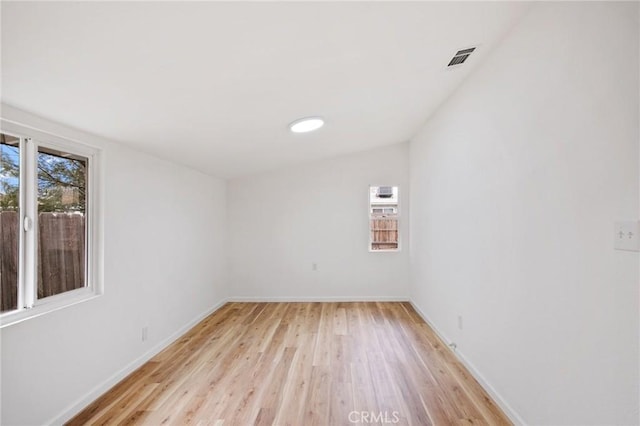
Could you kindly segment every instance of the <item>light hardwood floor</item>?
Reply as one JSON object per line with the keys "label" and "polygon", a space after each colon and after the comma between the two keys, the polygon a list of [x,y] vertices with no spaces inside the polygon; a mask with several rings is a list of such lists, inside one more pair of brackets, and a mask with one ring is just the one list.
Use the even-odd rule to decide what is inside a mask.
{"label": "light hardwood floor", "polygon": [[352,303],[228,303],[203,321],[72,419],[68,424],[231,425],[323,425],[386,424],[409,425],[511,424],[498,407],[408,303],[380,302]]}

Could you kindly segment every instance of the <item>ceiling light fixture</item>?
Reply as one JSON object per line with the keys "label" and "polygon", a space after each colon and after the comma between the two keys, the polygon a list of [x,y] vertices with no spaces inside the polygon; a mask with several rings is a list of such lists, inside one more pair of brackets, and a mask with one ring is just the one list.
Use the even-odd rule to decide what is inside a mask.
{"label": "ceiling light fixture", "polygon": [[291,132],[298,133],[303,133],[310,132],[316,130],[320,128],[324,125],[324,120],[320,117],[307,117],[296,120],[288,125]]}

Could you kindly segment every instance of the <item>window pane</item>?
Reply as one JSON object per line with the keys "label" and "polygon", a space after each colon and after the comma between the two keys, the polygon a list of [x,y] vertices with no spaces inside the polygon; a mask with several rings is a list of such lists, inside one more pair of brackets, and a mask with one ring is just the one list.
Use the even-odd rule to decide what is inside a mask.
{"label": "window pane", "polygon": [[37,157],[38,195],[38,294],[39,299],[83,287],[86,285],[86,182],[88,162],[86,158],[40,146]]}
{"label": "window pane", "polygon": [[19,198],[20,155],[19,138],[0,133],[0,237],[2,249],[0,253],[0,296],[1,302],[0,311],[4,312],[17,309],[18,299],[19,240],[20,236],[19,229]]}
{"label": "window pane", "polygon": [[398,187],[390,186],[371,186],[369,197],[370,205],[370,250],[397,250],[399,246],[398,213]]}

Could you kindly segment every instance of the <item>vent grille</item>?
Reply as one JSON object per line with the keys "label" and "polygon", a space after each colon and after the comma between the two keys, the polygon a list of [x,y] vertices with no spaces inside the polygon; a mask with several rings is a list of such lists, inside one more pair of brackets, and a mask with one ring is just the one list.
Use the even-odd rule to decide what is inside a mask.
{"label": "vent grille", "polygon": [[378,188],[377,197],[380,198],[389,198],[393,197],[393,188],[391,187],[387,187],[383,186]]}
{"label": "vent grille", "polygon": [[472,47],[467,49],[459,50],[450,61],[447,66],[449,67],[462,64],[463,63],[467,60],[471,53],[475,51],[476,47]]}

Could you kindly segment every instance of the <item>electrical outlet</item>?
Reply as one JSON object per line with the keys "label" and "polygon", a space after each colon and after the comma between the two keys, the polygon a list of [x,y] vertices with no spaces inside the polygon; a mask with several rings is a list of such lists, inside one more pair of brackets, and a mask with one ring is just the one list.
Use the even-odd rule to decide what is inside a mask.
{"label": "electrical outlet", "polygon": [[636,251],[640,251],[640,240],[639,236],[640,228],[640,222],[636,221],[616,221],[614,228],[614,246],[616,250]]}
{"label": "electrical outlet", "polygon": [[463,319],[461,315],[458,315],[457,320],[458,318],[458,327],[461,331],[463,328]]}
{"label": "electrical outlet", "polygon": [[142,326],[142,331],[141,336],[142,342],[144,342],[148,340],[148,326],[144,326],[143,328]]}
{"label": "electrical outlet", "polygon": [[312,263],[312,269],[313,271],[317,271],[318,270],[318,266],[317,263],[313,262],[315,263]]}

